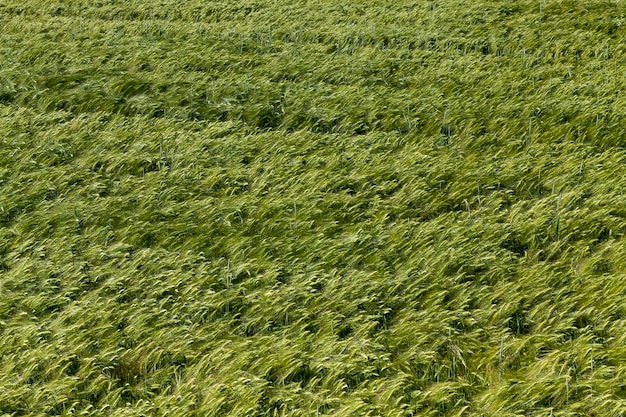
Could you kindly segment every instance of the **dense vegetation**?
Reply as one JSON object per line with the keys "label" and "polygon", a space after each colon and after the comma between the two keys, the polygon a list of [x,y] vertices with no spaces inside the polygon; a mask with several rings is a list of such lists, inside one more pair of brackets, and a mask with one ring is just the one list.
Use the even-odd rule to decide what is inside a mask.
{"label": "dense vegetation", "polygon": [[0,9],[0,416],[94,415],[106,416],[626,416],[626,202],[622,185],[626,169],[626,54],[625,2],[604,0],[425,1],[389,0],[348,1],[192,0],[74,1],[4,0]]}

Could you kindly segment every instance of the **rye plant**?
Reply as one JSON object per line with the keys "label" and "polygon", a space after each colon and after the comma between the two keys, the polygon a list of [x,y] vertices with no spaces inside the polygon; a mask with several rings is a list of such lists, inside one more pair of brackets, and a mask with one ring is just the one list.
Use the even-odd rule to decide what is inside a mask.
{"label": "rye plant", "polygon": [[59,3],[7,0],[0,8],[3,25],[0,44],[0,415],[189,416],[620,416],[626,412],[623,378],[626,368],[624,290],[626,211],[623,189],[625,171],[622,50],[624,5],[620,2],[531,0],[314,2],[230,1],[113,1],[104,5],[76,0]]}

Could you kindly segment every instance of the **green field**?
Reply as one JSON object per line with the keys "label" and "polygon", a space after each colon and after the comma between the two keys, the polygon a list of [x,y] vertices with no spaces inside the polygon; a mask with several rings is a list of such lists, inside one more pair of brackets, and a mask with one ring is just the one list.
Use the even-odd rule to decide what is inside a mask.
{"label": "green field", "polygon": [[619,0],[437,0],[284,0],[146,0],[72,1],[3,0],[0,9],[0,416],[476,416],[626,416],[626,2]]}

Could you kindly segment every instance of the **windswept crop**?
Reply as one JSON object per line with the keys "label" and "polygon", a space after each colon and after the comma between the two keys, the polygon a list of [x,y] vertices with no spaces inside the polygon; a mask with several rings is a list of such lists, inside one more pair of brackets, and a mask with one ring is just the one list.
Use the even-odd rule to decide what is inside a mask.
{"label": "windswept crop", "polygon": [[626,119],[626,5],[621,1],[598,0],[432,1],[197,1],[67,1],[5,0],[0,9],[0,416],[603,416],[626,415],[626,200],[624,196]]}

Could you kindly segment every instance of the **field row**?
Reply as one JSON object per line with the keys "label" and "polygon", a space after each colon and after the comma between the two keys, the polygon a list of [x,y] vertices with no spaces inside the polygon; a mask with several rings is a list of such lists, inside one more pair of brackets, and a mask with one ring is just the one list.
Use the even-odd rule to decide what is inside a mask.
{"label": "field row", "polygon": [[[362,134],[371,131],[414,133],[425,136],[457,134],[480,137],[491,132],[507,141],[518,141],[527,135],[545,141],[562,140],[570,136],[609,147],[618,144],[625,127],[622,98],[617,94],[626,87],[618,69],[624,63],[619,18],[613,29],[581,28],[576,39],[559,26],[586,11],[580,6],[570,5],[572,13],[562,15],[565,4],[545,6],[541,14],[516,6],[491,5],[478,15],[477,10],[447,6],[430,10],[424,5],[412,8],[396,7],[415,23],[403,22],[397,13],[393,24],[383,13],[353,22],[335,21],[332,16],[355,12],[335,8],[319,22],[319,13],[306,9],[299,20],[287,14],[271,23],[262,19],[264,8],[237,21],[236,26],[224,21],[207,23],[200,19],[173,19],[164,17],[100,20],[105,17],[77,8],[46,18],[44,7],[24,3],[25,12],[16,15],[6,23],[2,51],[5,63],[0,70],[0,100],[45,111],[66,110],[76,114],[96,111],[156,117],[174,116],[183,120],[238,121],[261,129],[306,130],[322,133]],[[515,27],[521,16],[541,19],[532,34]],[[440,29],[457,20],[462,21],[470,16],[483,22],[452,26],[450,31]],[[224,14],[232,10],[219,6]]]}

